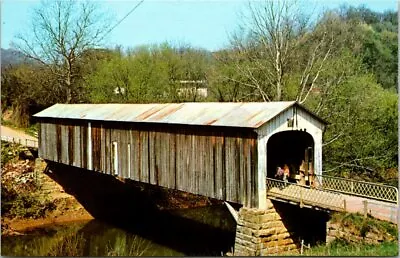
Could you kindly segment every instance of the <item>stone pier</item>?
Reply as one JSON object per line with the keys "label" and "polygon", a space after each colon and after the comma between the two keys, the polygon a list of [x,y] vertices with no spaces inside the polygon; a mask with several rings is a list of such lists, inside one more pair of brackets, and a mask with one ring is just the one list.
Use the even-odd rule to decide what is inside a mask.
{"label": "stone pier", "polygon": [[236,232],[234,252],[234,256],[261,256],[275,254],[299,254],[299,243],[296,243],[282,220],[281,216],[277,211],[271,201],[267,200],[266,209],[248,208],[244,207],[239,210],[238,217],[238,222]]}

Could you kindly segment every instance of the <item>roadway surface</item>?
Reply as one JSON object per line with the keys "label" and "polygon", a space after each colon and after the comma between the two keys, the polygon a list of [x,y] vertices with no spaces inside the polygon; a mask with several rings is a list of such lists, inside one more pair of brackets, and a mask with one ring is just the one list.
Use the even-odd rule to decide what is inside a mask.
{"label": "roadway surface", "polygon": [[1,126],[1,132],[0,130],[1,138],[1,139],[9,142],[13,142],[13,140],[25,146],[32,147],[37,147],[38,138],[29,135],[22,131],[10,128],[11,127]]}
{"label": "roadway surface", "polygon": [[[329,191],[319,190],[307,188],[301,188],[294,185],[288,185],[287,187],[281,188],[274,187],[269,190],[267,194],[269,198],[285,202],[290,202],[300,204],[300,199],[303,205],[311,207],[314,207],[337,211],[344,211],[352,213],[358,213],[363,214],[367,213],[373,217],[383,220],[398,224],[399,210],[398,204],[367,198]],[[346,204],[344,206],[344,199]]]}
{"label": "roadway surface", "polygon": [[381,201],[372,199],[354,196],[347,195],[343,194],[346,201],[346,211],[348,212],[364,214],[366,210],[366,212],[373,217],[383,220],[392,222],[393,223],[398,224],[399,208],[398,204]]}

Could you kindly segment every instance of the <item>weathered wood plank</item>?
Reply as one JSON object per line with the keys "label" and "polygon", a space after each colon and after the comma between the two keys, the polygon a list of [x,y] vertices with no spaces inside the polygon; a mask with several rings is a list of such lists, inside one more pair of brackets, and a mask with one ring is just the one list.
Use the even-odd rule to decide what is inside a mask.
{"label": "weathered wood plank", "polygon": [[128,178],[128,152],[127,150],[129,142],[129,135],[128,130],[121,126],[119,129],[118,139],[118,143],[119,163],[119,175],[124,178]]}
{"label": "weathered wood plank", "polygon": [[219,199],[223,199],[223,147],[223,137],[217,134],[214,139],[213,150],[215,154],[214,155],[214,176],[215,180],[214,185],[214,194],[215,198]]}
{"label": "weathered wood plank", "polygon": [[189,186],[187,183],[186,179],[189,168],[189,164],[190,158],[188,154],[188,148],[190,148],[189,136],[185,134],[181,134],[180,137],[180,143],[178,147],[179,147],[180,151],[180,164],[179,168],[180,170],[179,181],[178,185],[180,190],[185,191],[189,191]]}
{"label": "weathered wood plank", "polygon": [[100,130],[100,170],[99,172],[105,173],[106,171],[106,165],[105,167],[106,161],[106,156],[105,147],[106,143],[105,136],[105,129],[102,123],[99,130]]}
{"label": "weathered wood plank", "polygon": [[226,176],[227,172],[226,157],[226,139],[223,135],[222,137],[222,146],[221,151],[222,149],[221,158],[222,163],[221,170],[221,178],[222,194],[222,198],[223,200],[227,200],[227,183]]}
{"label": "weathered wood plank", "polygon": [[238,200],[240,203],[244,203],[246,194],[245,190],[246,188],[245,173],[246,175],[246,163],[245,165],[246,159],[244,150],[244,146],[245,140],[239,137],[237,139],[237,143],[238,163],[238,173],[239,181],[238,179],[239,184],[238,193]]}
{"label": "weathered wood plank", "polygon": [[123,129],[120,129],[119,132],[119,146],[118,153],[119,151],[120,162],[119,175],[124,178],[128,177],[127,176],[127,146],[128,142],[127,137],[127,131]]}
{"label": "weathered wood plank", "polygon": [[232,190],[232,175],[233,171],[232,160],[233,157],[232,152],[232,142],[231,137],[226,137],[225,140],[225,154],[224,158],[225,162],[225,173],[226,191],[226,195],[225,200],[229,201],[233,201]]}
{"label": "weathered wood plank", "polygon": [[161,145],[162,136],[163,135],[158,132],[155,132],[154,143],[155,148],[154,153],[155,153],[154,168],[154,173],[155,171],[154,178],[155,182],[153,183],[156,185],[161,185],[161,159],[162,159],[161,155],[162,143]]}
{"label": "weathered wood plank", "polygon": [[203,180],[204,174],[204,140],[202,136],[201,135],[197,137],[193,137],[195,138],[195,148],[197,153],[194,156],[194,164],[195,178],[194,193],[198,194],[205,195],[205,184],[201,184],[199,183]]}
{"label": "weathered wood plank", "polygon": [[206,185],[206,194],[204,195],[208,196],[213,197],[214,191],[214,178],[213,157],[213,147],[211,142],[211,138],[212,137],[208,136],[203,138],[205,138],[205,151],[206,149],[205,156],[205,171],[206,175],[205,178],[205,182],[209,182]]}
{"label": "weathered wood plank", "polygon": [[68,139],[68,163],[69,165],[73,165],[74,157],[74,127],[71,125],[67,125]]}
{"label": "weathered wood plank", "polygon": [[257,172],[258,160],[257,143],[256,139],[251,139],[251,149],[252,165],[251,184],[251,207],[258,207],[258,176]]}
{"label": "weathered wood plank", "polygon": [[105,137],[105,170],[106,168],[105,173],[108,174],[112,174],[111,161],[111,150],[112,146],[111,139],[111,130],[109,127],[105,127],[104,129]]}
{"label": "weathered wood plank", "polygon": [[62,132],[61,134],[62,127],[61,129],[62,125],[60,124],[56,124],[55,126],[54,124],[56,131],[56,140],[55,142],[57,147],[56,150],[55,160],[58,162],[62,162]]}
{"label": "weathered wood plank", "polygon": [[159,132],[160,137],[159,141],[160,141],[159,147],[160,145],[159,157],[161,157],[157,160],[157,164],[159,168],[159,185],[166,187],[170,187],[169,178],[169,174],[173,174],[173,171],[169,171],[169,167],[170,159],[168,156],[169,152],[170,147],[171,149],[170,143],[169,134],[165,132]]}
{"label": "weathered wood plank", "polygon": [[198,174],[196,170],[196,159],[198,154],[197,151],[197,145],[196,140],[198,139],[194,135],[190,135],[190,144],[191,148],[189,150],[189,154],[190,158],[189,163],[189,170],[187,171],[187,175],[186,179],[190,186],[188,190],[192,193],[197,193],[196,190],[196,183]]}
{"label": "weathered wood plank", "polygon": [[68,130],[66,125],[62,124],[60,125],[61,139],[61,163],[68,164],[69,164],[68,149]]}
{"label": "weathered wood plank", "polygon": [[132,158],[132,179],[138,181],[140,181],[141,161],[141,141],[139,131],[135,130],[133,130],[132,133],[132,154],[131,152]]}
{"label": "weathered wood plank", "polygon": [[150,183],[149,170],[149,162],[150,164],[149,157],[149,133],[146,131],[142,131],[140,132],[141,142],[141,154],[142,158],[141,167],[141,171],[140,176],[141,182]]}
{"label": "weathered wood plank", "polygon": [[100,125],[96,124],[92,124],[91,131],[92,129],[92,136],[91,134],[92,140],[92,166],[95,171],[100,171],[101,169],[100,165],[101,161],[101,136]]}
{"label": "weathered wood plank", "polygon": [[172,189],[177,189],[177,171],[176,167],[177,163],[177,136],[176,134],[168,133],[169,137],[169,141],[170,149],[168,157],[169,155],[169,167],[168,171],[169,177],[168,187]]}
{"label": "weathered wood plank", "polygon": [[251,190],[251,186],[252,168],[251,143],[251,139],[246,139],[246,142],[244,150],[246,154],[245,153],[246,159],[246,170],[244,174],[245,176],[245,186],[246,200],[244,201],[244,205],[246,205],[248,207],[250,207],[251,203],[251,196],[252,198]]}
{"label": "weathered wood plank", "polygon": [[46,123],[40,123],[39,126],[39,140],[38,153],[39,157],[43,157],[41,158],[47,157],[47,155],[45,149],[45,135],[46,131],[45,126],[46,128]]}
{"label": "weathered wood plank", "polygon": [[155,136],[155,132],[151,131],[149,131],[148,145],[149,165],[149,182],[152,184],[156,184],[156,166],[155,162],[156,156],[157,155],[155,151],[156,150],[155,146],[156,142]]}
{"label": "weathered wood plank", "polygon": [[73,165],[79,167],[81,167],[81,141],[80,126],[76,125],[74,127],[73,125],[74,131],[74,150]]}
{"label": "weathered wood plank", "polygon": [[176,173],[177,175],[176,180],[177,184],[176,188],[183,191],[189,190],[187,185],[185,185],[185,179],[187,168],[188,170],[187,163],[188,157],[186,148],[188,148],[186,140],[186,135],[184,134],[177,134],[176,136],[177,140],[177,144],[176,148],[177,148],[176,169]]}
{"label": "weathered wood plank", "polygon": [[[110,130],[111,134],[111,146],[110,144],[111,152],[111,174],[114,175],[118,174],[119,176],[119,168],[120,168],[119,164],[120,162],[118,152],[119,147],[120,147],[118,143],[119,139],[118,140],[119,130],[117,129],[112,129]],[[113,143],[117,143],[117,146],[115,150],[115,144]],[[116,160],[115,158],[115,154],[117,158]]]}

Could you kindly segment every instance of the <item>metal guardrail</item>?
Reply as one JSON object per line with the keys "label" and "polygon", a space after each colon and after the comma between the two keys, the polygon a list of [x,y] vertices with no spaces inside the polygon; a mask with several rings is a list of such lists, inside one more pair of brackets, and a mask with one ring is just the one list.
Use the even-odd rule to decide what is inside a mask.
{"label": "metal guardrail", "polygon": [[313,188],[309,186],[300,185],[270,178],[266,178],[267,196],[268,198],[279,199],[286,201],[291,201],[298,202],[302,206],[306,205],[329,209],[331,210],[344,211],[346,210],[346,204],[344,196],[342,194],[324,190],[320,189]]}
{"label": "metal guardrail", "polygon": [[1,139],[1,140],[6,141],[12,143],[16,143],[25,146],[34,148],[38,148],[38,142],[37,140],[25,139],[16,137],[4,136],[2,134]]}
{"label": "metal guardrail", "polygon": [[315,177],[316,187],[319,189],[329,190],[346,194],[369,198],[384,201],[398,204],[398,195],[399,197],[398,189],[395,187],[382,184],[355,180],[329,176],[323,175],[316,175]]}

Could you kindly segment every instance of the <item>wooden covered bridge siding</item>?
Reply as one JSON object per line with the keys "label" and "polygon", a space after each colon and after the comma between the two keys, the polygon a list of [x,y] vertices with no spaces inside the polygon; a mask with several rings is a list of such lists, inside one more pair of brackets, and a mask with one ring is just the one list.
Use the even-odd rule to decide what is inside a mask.
{"label": "wooden covered bridge siding", "polygon": [[[296,135],[292,134],[295,143],[300,148],[306,147],[302,141],[304,137],[312,136],[314,144],[314,170],[319,175],[322,170],[322,133],[325,122],[297,103],[293,102],[245,103],[181,103],[159,104],[57,104],[35,115],[41,125],[39,154],[43,159],[128,178],[142,182],[180,190],[242,204],[249,207],[266,208],[266,182],[268,157],[267,148],[269,139],[276,135],[278,142],[270,146],[279,146],[284,136],[277,136],[280,132],[296,131]],[[285,158],[285,149],[281,148],[278,153]]]}
{"label": "wooden covered bridge siding", "polygon": [[48,160],[109,174],[115,175],[113,147],[117,142],[118,160],[117,174],[122,177],[142,182],[185,191],[210,197],[242,204],[249,207],[258,207],[257,148],[257,135],[252,129],[240,128],[197,126],[127,123],[62,119],[42,119],[40,129],[40,136],[39,153],[41,157]]}

